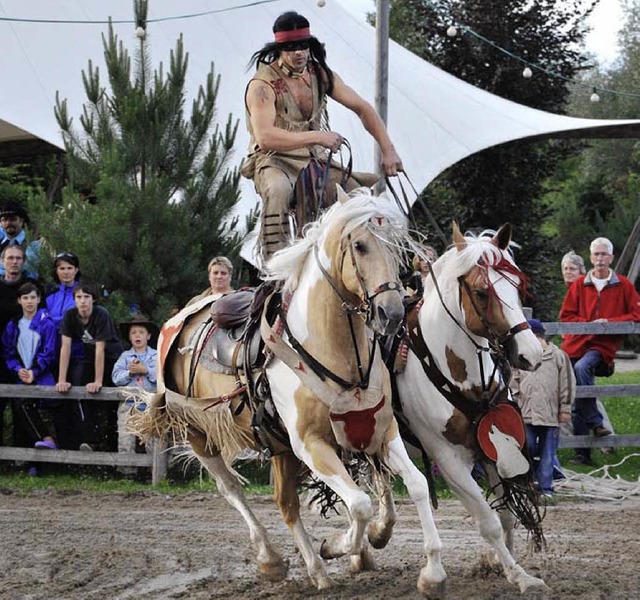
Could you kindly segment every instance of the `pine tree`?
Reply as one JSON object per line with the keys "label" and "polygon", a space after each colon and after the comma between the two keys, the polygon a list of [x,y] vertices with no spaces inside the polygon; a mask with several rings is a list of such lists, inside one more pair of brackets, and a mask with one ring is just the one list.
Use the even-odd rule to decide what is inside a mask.
{"label": "pine tree", "polygon": [[[566,79],[572,79],[586,64],[579,48],[586,30],[584,18],[592,9],[595,2],[555,0],[507,0],[489,3],[481,0],[392,0],[391,32],[394,39],[431,63],[473,85],[507,99],[535,108],[562,114],[570,92]],[[508,221],[514,225],[516,241],[523,246],[517,254],[518,263],[531,276],[535,307],[539,316],[553,317],[554,280],[557,276],[557,248],[540,230],[549,211],[540,200],[544,182],[560,160],[575,151],[575,146],[561,142],[519,141],[488,149],[464,160],[447,170],[427,190],[428,198],[443,228],[448,228],[452,218],[456,218],[463,228],[483,229],[495,228]],[[524,65],[513,57],[518,56],[559,76],[555,77],[536,69],[530,79],[523,78]],[[458,25],[458,35],[450,38],[446,33],[452,22]],[[496,46],[506,49],[512,56],[499,50]],[[475,34],[463,31],[469,27]]]}
{"label": "pine tree", "polygon": [[107,34],[102,36],[109,86],[102,86],[100,70],[90,59],[82,77],[87,98],[77,131],[68,113],[66,100],[57,99],[55,115],[62,130],[67,156],[70,184],[65,190],[63,205],[52,211],[41,205],[37,219],[49,246],[58,251],[73,251],[80,257],[82,274],[117,292],[112,298],[122,305],[138,304],[143,311],[160,321],[206,285],[206,266],[209,258],[223,253],[235,259],[241,239],[237,221],[229,216],[239,197],[239,170],[227,168],[239,124],[229,116],[224,127],[214,126],[220,79],[213,66],[187,112],[185,84],[188,60],[181,35],[170,57],[166,75],[162,63],[152,71],[147,26],[147,0],[134,0],[137,39],[132,58],[110,23]]}

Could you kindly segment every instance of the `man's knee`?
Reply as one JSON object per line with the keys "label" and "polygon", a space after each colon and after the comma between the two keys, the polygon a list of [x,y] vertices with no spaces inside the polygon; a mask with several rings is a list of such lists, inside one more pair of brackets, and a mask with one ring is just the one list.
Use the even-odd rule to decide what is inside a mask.
{"label": "man's knee", "polygon": [[293,185],[289,178],[280,170],[271,168],[267,168],[260,171],[256,176],[255,180],[256,188],[263,201],[263,214],[282,214],[287,212],[290,208],[293,194]]}

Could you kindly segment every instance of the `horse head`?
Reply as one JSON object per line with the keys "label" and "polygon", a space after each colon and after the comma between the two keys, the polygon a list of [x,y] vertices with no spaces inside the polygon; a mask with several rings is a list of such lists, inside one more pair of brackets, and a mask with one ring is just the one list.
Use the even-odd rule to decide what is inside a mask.
{"label": "horse head", "polygon": [[[336,291],[343,296],[343,307],[366,316],[367,325],[374,331],[382,335],[391,335],[396,333],[404,318],[404,308],[402,303],[403,289],[399,279],[400,258],[397,244],[393,241],[406,230],[405,221],[393,204],[386,200],[362,192],[352,198],[348,196],[338,187],[338,199],[346,212],[345,219],[337,221],[335,226],[330,228],[323,240],[322,248],[330,260],[330,266],[326,270],[334,280]],[[351,211],[353,217],[347,218]]]}
{"label": "horse head", "polygon": [[[459,277],[461,303],[467,328],[474,334],[484,337],[503,348],[510,363],[517,369],[534,370],[539,366],[542,356],[541,347],[528,325],[522,309],[521,296],[526,292],[527,278],[516,265],[508,249],[511,242],[512,230],[510,224],[504,224],[491,239],[487,238],[477,258],[469,269]],[[460,232],[458,225],[453,223],[453,242],[458,253],[466,252],[469,242]]]}

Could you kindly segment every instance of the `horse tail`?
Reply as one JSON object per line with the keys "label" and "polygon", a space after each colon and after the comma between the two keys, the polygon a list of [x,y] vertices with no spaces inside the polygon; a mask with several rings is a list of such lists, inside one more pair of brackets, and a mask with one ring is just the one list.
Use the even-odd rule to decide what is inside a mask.
{"label": "horse tail", "polygon": [[144,443],[148,443],[154,439],[163,439],[170,431],[172,427],[171,419],[166,410],[165,392],[152,393],[136,388],[126,388],[126,400],[133,400],[133,408],[127,420],[127,431],[134,434]]}

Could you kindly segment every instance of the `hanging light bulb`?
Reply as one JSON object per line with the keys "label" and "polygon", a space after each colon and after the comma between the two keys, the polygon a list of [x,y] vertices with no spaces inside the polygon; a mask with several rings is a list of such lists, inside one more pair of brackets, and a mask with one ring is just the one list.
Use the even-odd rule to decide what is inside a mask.
{"label": "hanging light bulb", "polygon": [[525,79],[528,79],[532,77],[533,73],[531,69],[528,66],[523,70],[522,75]]}
{"label": "hanging light bulb", "polygon": [[447,36],[452,38],[457,36],[457,29],[454,25],[450,25],[447,29],[446,32]]}
{"label": "hanging light bulb", "polygon": [[590,102],[594,103],[598,103],[600,101],[600,97],[595,86],[593,89],[592,93],[590,97]]}
{"label": "hanging light bulb", "polygon": [[326,0],[317,0],[317,6],[321,8],[326,6]]}
{"label": "hanging light bulb", "polygon": [[146,31],[142,26],[138,26],[135,30],[135,35],[140,39],[144,39],[146,35]]}

